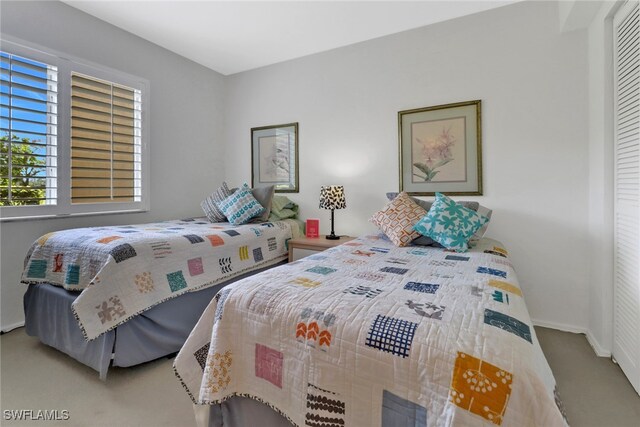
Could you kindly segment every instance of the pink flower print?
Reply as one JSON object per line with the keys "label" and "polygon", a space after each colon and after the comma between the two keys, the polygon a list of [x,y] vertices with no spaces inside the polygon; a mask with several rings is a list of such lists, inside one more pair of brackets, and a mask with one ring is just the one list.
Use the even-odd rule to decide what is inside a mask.
{"label": "pink flower print", "polygon": [[434,138],[429,138],[424,140],[416,138],[417,143],[422,147],[421,151],[424,162],[416,162],[413,166],[419,170],[422,174],[414,172],[414,175],[426,181],[431,181],[439,171],[436,169],[454,160],[451,150],[455,143],[455,139],[450,133],[450,129],[443,128],[442,133]]}

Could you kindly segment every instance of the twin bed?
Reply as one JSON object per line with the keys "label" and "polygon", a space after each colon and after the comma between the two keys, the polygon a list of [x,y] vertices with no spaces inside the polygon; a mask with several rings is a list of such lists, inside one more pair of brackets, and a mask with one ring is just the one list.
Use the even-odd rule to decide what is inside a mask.
{"label": "twin bed", "polygon": [[179,350],[205,308],[218,291],[228,284],[286,261],[288,255],[287,240],[299,235],[299,223],[293,220],[287,220],[235,226],[225,223],[213,223],[200,219],[187,219],[140,225],[72,229],[47,234],[34,243],[27,257],[22,280],[30,285],[24,297],[25,323],[27,333],[98,371],[104,380],[110,365],[128,367],[174,353]]}
{"label": "twin bed", "polygon": [[482,425],[537,426],[566,426],[552,373],[537,341],[513,267],[502,244],[484,237],[470,252],[462,254],[439,248],[419,246],[396,247],[382,234],[361,237],[338,247],[268,271],[228,286],[215,296],[175,360],[175,372],[195,404],[200,425],[323,426],[478,426]]}
{"label": "twin bed", "polygon": [[69,230],[41,237],[27,258],[23,280],[31,284],[25,297],[26,331],[100,372],[104,379],[109,365],[130,366],[180,351],[173,365],[177,376],[193,401],[199,425],[324,426],[472,426],[477,425],[566,426],[552,374],[539,345],[512,265],[502,244],[484,237],[469,253],[457,253],[441,248],[419,246],[395,247],[384,234],[364,236],[333,249],[285,265],[288,240],[298,235],[298,224],[289,220],[234,227],[195,219],[142,225]]}

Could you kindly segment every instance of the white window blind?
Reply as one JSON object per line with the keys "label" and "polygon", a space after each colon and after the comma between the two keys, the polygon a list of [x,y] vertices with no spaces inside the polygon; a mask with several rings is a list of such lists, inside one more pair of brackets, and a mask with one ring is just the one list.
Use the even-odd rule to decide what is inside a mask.
{"label": "white window blind", "polygon": [[57,67],[5,52],[0,52],[0,139],[2,155],[0,161],[0,206],[15,206],[56,204],[57,192]]}
{"label": "white window blind", "polygon": [[71,203],[137,202],[141,200],[141,91],[78,73],[71,74]]}
{"label": "white window blind", "polygon": [[613,355],[635,388],[640,394],[640,301],[640,105],[640,47],[639,2],[629,1],[619,9],[614,17],[614,50],[615,132],[614,136],[615,150],[614,154],[615,166],[614,192],[615,196],[614,221],[614,341]]}
{"label": "white window blind", "polygon": [[88,215],[146,211],[149,207],[149,82],[145,79],[48,49],[2,35],[2,50],[0,58],[1,95],[0,128],[0,222],[70,215]]}

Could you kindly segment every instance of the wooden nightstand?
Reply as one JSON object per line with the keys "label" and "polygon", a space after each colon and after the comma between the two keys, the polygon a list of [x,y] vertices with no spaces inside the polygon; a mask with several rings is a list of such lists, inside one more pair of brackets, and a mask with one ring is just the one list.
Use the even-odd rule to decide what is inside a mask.
{"label": "wooden nightstand", "polygon": [[325,238],[325,235],[317,238],[308,238],[304,237],[293,239],[288,242],[289,246],[289,263],[300,259],[339,245],[355,239],[355,237],[345,236],[341,236],[339,240],[330,240]]}

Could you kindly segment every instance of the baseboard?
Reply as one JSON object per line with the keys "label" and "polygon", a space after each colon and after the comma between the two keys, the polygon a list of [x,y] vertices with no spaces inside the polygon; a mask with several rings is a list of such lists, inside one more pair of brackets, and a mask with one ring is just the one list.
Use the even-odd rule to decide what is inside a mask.
{"label": "baseboard", "polygon": [[611,352],[610,351],[603,348],[595,338],[592,334],[591,331],[587,330],[585,334],[587,340],[598,357],[606,357],[608,358],[612,356]]}
{"label": "baseboard", "polygon": [[586,334],[586,329],[572,325],[568,325],[554,322],[542,321],[543,320],[532,319],[533,326],[538,326],[547,328],[554,329],[566,332]]}
{"label": "baseboard", "polygon": [[25,325],[25,322],[23,321],[8,325],[2,327],[1,332],[3,333],[7,333],[17,328],[22,327]]}
{"label": "baseboard", "polygon": [[595,354],[600,357],[611,357],[611,352],[605,349],[600,345],[591,332],[587,329],[579,327],[572,325],[568,325],[559,323],[551,322],[532,319],[532,323],[536,326],[538,326],[567,332],[584,334],[588,342],[592,348]]}

